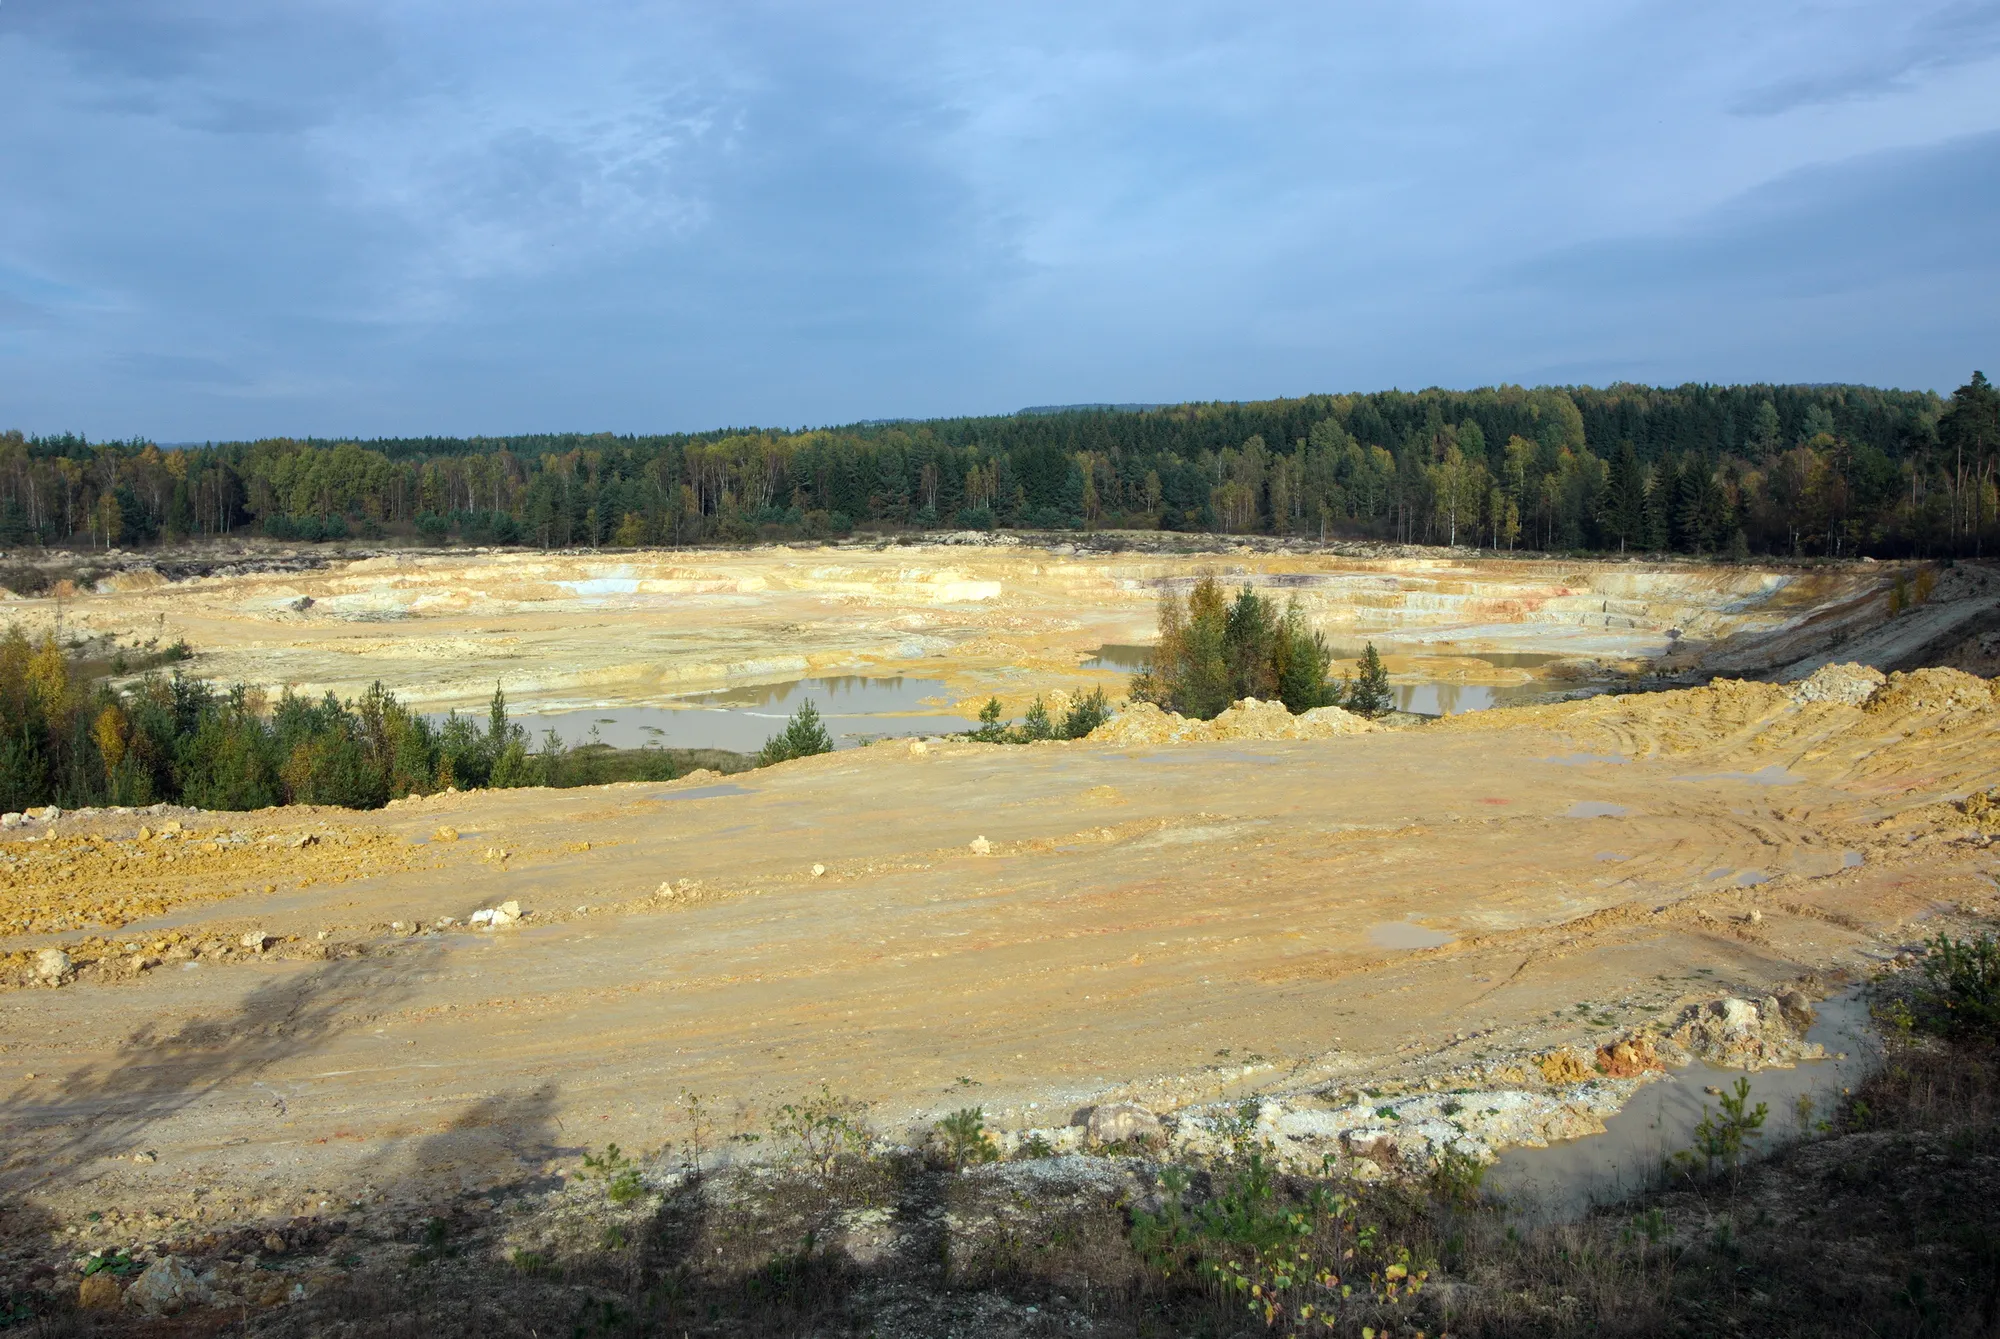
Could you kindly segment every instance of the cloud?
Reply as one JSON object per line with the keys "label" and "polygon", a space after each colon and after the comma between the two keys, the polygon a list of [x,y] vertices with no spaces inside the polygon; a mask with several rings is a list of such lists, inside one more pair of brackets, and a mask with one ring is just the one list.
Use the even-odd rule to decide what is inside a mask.
{"label": "cloud", "polygon": [[[1985,61],[2000,53],[2000,0],[1956,0],[1940,6],[1890,6],[1880,11],[1880,21],[1863,24],[1825,64],[1750,89],[1735,101],[1732,109],[1745,116],[1774,116],[1803,107],[1873,96],[1914,86],[1924,77],[1964,65]],[[1800,15],[1802,40],[1811,45],[1821,14]]]}

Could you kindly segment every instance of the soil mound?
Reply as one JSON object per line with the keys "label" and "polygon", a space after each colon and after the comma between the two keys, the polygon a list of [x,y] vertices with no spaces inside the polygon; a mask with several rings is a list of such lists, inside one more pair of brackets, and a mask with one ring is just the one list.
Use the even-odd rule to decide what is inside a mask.
{"label": "soil mound", "polygon": [[1324,739],[1342,735],[1374,732],[1385,728],[1337,707],[1322,707],[1294,716],[1280,702],[1243,698],[1210,721],[1187,718],[1147,703],[1134,703],[1088,736],[1091,741],[1123,744]]}
{"label": "soil mound", "polygon": [[1951,711],[1992,711],[1996,705],[1994,683],[1962,671],[1946,668],[1926,668],[1904,673],[1891,674],[1884,685],[1873,694],[1868,703],[1871,712],[1932,713]]}
{"label": "soil mound", "polygon": [[1856,706],[1862,706],[1888,678],[1878,669],[1854,663],[1824,665],[1792,688],[1792,699],[1799,704],[1825,702]]}

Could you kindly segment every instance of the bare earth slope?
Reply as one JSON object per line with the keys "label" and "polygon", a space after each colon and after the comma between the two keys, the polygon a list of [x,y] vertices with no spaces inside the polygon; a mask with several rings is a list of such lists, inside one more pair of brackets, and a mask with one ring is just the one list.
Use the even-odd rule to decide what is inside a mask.
{"label": "bare earth slope", "polygon": [[[609,1141],[644,1149],[678,1135],[673,1103],[685,1089],[706,1094],[728,1129],[759,1129],[773,1106],[821,1084],[866,1100],[890,1132],[977,1100],[1006,1128],[1061,1126],[1077,1106],[1127,1095],[1160,1110],[1226,1096],[1428,1073],[1614,1037],[1691,999],[1763,994],[1803,975],[1859,971],[1995,902],[1993,835],[1954,801],[2000,784],[2000,705],[1986,680],[1934,669],[1894,678],[1864,705],[1797,700],[1785,686],[1745,684],[1469,715],[1429,727],[1280,742],[886,746],[817,757],[723,781],[447,795],[370,814],[294,811],[186,817],[187,832],[134,841],[142,815],[57,822],[58,836],[0,846],[18,983],[34,978],[27,951],[62,942],[82,964],[74,982],[0,992],[9,1198],[64,1217],[110,1203],[151,1205],[165,1225],[520,1179]],[[469,912],[513,899],[530,915],[498,931],[465,929]],[[68,921],[34,931],[36,909],[61,904]],[[1414,926],[1451,942],[1406,950]]]}

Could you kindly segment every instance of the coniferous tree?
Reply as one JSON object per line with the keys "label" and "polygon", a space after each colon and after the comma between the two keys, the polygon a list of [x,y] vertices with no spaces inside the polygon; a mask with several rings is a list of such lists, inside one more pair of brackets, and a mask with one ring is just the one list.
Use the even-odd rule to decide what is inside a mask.
{"label": "coniferous tree", "polygon": [[1345,705],[1346,709],[1360,715],[1373,718],[1386,714],[1394,708],[1394,696],[1386,670],[1372,641],[1366,645],[1360,664],[1360,673],[1348,693]]}

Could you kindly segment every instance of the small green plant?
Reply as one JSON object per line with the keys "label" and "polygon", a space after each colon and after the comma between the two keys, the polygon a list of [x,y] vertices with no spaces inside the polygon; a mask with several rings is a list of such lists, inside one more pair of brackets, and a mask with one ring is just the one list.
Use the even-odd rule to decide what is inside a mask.
{"label": "small green plant", "polygon": [[547,1256],[541,1253],[517,1248],[510,1256],[510,1264],[517,1272],[530,1277],[540,1277],[554,1273],[552,1265]]}
{"label": "small green plant", "polygon": [[789,760],[831,752],[835,747],[815,704],[809,699],[790,718],[784,730],[768,739],[758,756],[759,766],[766,766]]}
{"label": "small green plant", "polygon": [[934,1128],[947,1158],[951,1161],[954,1171],[962,1171],[967,1165],[991,1162],[999,1158],[999,1151],[985,1128],[982,1108],[970,1107],[953,1112],[937,1122]]}
{"label": "small green plant", "polygon": [[1072,740],[1085,738],[1093,731],[1110,720],[1111,712],[1104,691],[1100,687],[1074,703],[1066,715],[1061,730],[1061,737]]}
{"label": "small green plant", "polygon": [[628,1244],[627,1234],[623,1226],[615,1224],[605,1228],[600,1237],[600,1248],[607,1251],[624,1250]]}
{"label": "small green plant", "polygon": [[1704,1104],[1704,1118],[1695,1128],[1694,1153],[1701,1157],[1710,1169],[1719,1161],[1733,1172],[1740,1168],[1748,1140],[1760,1137],[1768,1114],[1768,1104],[1759,1101],[1753,1109],[1748,1104],[1752,1086],[1746,1077],[1739,1077],[1732,1089],[1722,1093],[1719,1098],[1720,1112],[1710,1111]]}
{"label": "small green plant", "polygon": [[992,697],[979,711],[980,727],[968,733],[968,738],[979,742],[998,743],[1005,741],[1006,727],[1001,723],[1002,707],[997,697]]}
{"label": "small green plant", "polygon": [[1019,727],[1013,732],[1017,742],[1030,743],[1056,738],[1056,731],[1043,700],[1038,695],[1030,705]]}
{"label": "small green plant", "polygon": [[1930,951],[1922,964],[1926,985],[1920,997],[1921,1015],[1918,1021],[1927,1031],[1958,1039],[2000,1037],[2000,943],[1990,933],[1964,942],[1941,934],[1928,945]]}
{"label": "small green plant", "polygon": [[1054,1148],[1040,1132],[1034,1132],[1017,1147],[1016,1157],[1022,1159],[1040,1159],[1054,1156]]}
{"label": "small green plant", "polygon": [[713,1120],[702,1097],[689,1089],[682,1089],[679,1100],[688,1129],[688,1135],[683,1145],[684,1164],[689,1172],[700,1175],[709,1137],[713,1134]]}
{"label": "small green plant", "polygon": [[789,1144],[791,1155],[823,1180],[830,1179],[843,1161],[866,1154],[871,1139],[864,1121],[865,1105],[850,1098],[834,1095],[823,1083],[817,1095],[780,1107],[771,1127],[773,1136]]}
{"label": "small green plant", "polygon": [[1469,1208],[1478,1202],[1487,1167],[1476,1155],[1465,1151],[1454,1145],[1446,1145],[1439,1150],[1426,1177],[1427,1187],[1435,1199],[1446,1205]]}
{"label": "small green plant", "polygon": [[137,1271],[140,1265],[122,1248],[104,1248],[92,1252],[85,1262],[82,1272],[85,1278],[100,1272],[107,1272],[122,1277]]}
{"label": "small green plant", "polygon": [[645,1190],[637,1165],[612,1142],[601,1155],[585,1155],[583,1159],[586,1174],[606,1183],[608,1199],[615,1205],[624,1205],[641,1197]]}

